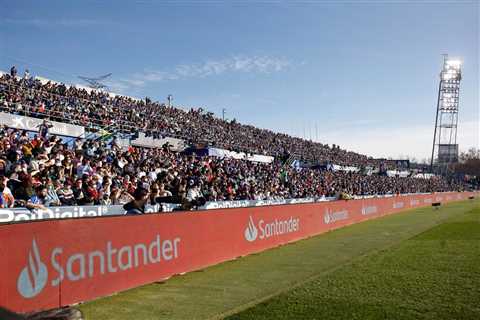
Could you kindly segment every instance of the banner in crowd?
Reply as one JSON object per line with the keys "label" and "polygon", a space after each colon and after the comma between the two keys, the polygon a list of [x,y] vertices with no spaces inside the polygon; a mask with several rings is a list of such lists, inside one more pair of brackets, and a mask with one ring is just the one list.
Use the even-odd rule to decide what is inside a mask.
{"label": "banner in crowd", "polygon": [[410,175],[410,171],[404,170],[405,171],[391,170],[387,170],[386,172],[387,176],[392,177],[408,177]]}
{"label": "banner in crowd", "polygon": [[192,271],[308,237],[351,224],[412,208],[430,205],[436,201],[446,202],[466,199],[474,194],[465,192],[380,198],[273,206],[212,210],[202,214],[186,212],[176,214],[125,216],[43,221],[0,225],[0,305],[17,312],[27,312],[60,307],[109,295],[131,288],[168,278],[174,275]]}
{"label": "banner in crowd", "polygon": [[369,175],[376,174],[380,172],[379,168],[371,167],[372,166],[367,166],[364,171],[364,174]]}
{"label": "banner in crowd", "polygon": [[153,148],[161,148],[164,144],[168,143],[171,147],[172,150],[177,151],[183,151],[186,145],[184,140],[170,137],[166,137],[159,139],[153,138],[152,136],[146,137],[144,132],[139,132],[138,138],[130,141],[131,145],[135,146]]}
{"label": "banner in crowd", "polygon": [[418,173],[413,176],[415,178],[417,178],[430,179],[436,175],[429,173]]}
{"label": "banner in crowd", "polygon": [[360,170],[359,168],[352,166],[345,166],[333,164],[327,164],[327,169],[329,170],[336,171],[353,172],[359,172]]}
{"label": "banner in crowd", "polygon": [[[39,132],[38,126],[44,121],[41,119],[17,115],[12,114],[8,113],[0,112],[0,123],[9,127],[23,130]],[[70,124],[52,121],[48,121],[54,126],[49,129],[50,134],[65,136],[76,137],[80,137],[84,135],[84,127]]]}
{"label": "banner in crowd", "polygon": [[254,154],[247,154],[243,152],[238,152],[222,149],[209,147],[208,150],[208,155],[211,156],[223,158],[231,158],[235,159],[246,160],[254,162],[271,163],[274,159],[273,157],[269,156]]}
{"label": "banner in crowd", "polygon": [[406,168],[410,168],[410,160],[402,159],[404,160],[392,160],[395,162],[395,166],[397,167]]}

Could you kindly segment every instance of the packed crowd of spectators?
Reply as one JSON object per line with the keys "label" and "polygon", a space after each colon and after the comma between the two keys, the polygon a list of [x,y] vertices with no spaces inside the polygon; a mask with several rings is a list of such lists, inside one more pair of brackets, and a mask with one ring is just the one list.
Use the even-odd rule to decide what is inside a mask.
{"label": "packed crowd of spectators", "polygon": [[205,112],[202,108],[186,110],[167,106],[149,99],[143,100],[60,84],[49,81],[45,82],[32,78],[29,73],[21,77],[12,75],[5,74],[0,77],[0,110],[12,113],[27,114],[42,118],[47,117],[52,120],[76,124],[87,127],[107,127],[129,132],[141,131],[157,137],[167,136],[184,138],[192,143],[203,142],[225,149],[279,157],[290,154],[322,162],[329,162],[341,165],[369,166],[378,167],[382,165],[389,168],[396,167],[393,162],[375,160],[364,155],[344,150],[337,146],[331,146],[248,125],[244,125],[234,121],[225,121],[216,117],[210,112]]}
{"label": "packed crowd of spectators", "polygon": [[[34,78],[26,71],[23,77],[18,77],[16,69],[12,69],[10,74],[0,76],[0,111],[27,115],[45,119],[36,135],[23,131],[4,127],[0,128],[0,207],[25,206],[32,209],[48,206],[127,204],[139,194],[147,194],[152,205],[157,197],[173,197],[190,201],[201,199],[208,201],[237,200],[255,200],[320,197],[337,197],[341,194],[358,195],[373,195],[461,190],[463,186],[438,177],[427,179],[388,177],[384,175],[334,171],[323,169],[297,169],[285,164],[285,154],[310,154],[323,161],[341,165],[372,166],[387,166],[365,156],[325,145],[237,123],[224,121],[201,109],[185,111],[147,100],[141,100],[49,82],[42,82]],[[47,119],[81,125],[91,129],[110,127],[133,132],[140,130],[155,136],[188,136],[191,143],[208,140],[211,144],[232,150],[239,150],[238,142],[244,143],[240,147],[252,153],[274,155],[276,160],[269,164],[233,159],[190,155],[172,151],[167,144],[162,148],[121,148],[115,139],[107,141],[78,138],[69,142],[48,134],[51,125]]]}
{"label": "packed crowd of spectators", "polygon": [[190,201],[202,198],[209,201],[255,199],[259,200],[332,196],[344,192],[354,195],[390,194],[458,190],[463,186],[449,184],[442,178],[426,179],[404,178],[391,178],[386,176],[336,172],[325,170],[304,169],[298,170],[276,161],[270,164],[223,158],[189,155],[171,151],[168,145],[157,149],[131,147],[122,150],[113,139],[108,143],[98,140],[77,140],[67,144],[58,137],[40,134],[33,136],[24,131],[2,127],[0,131],[0,207],[25,206],[32,209],[48,206],[69,205],[124,204],[132,200],[136,190],[140,188],[147,190],[152,203],[156,197],[176,196]]}

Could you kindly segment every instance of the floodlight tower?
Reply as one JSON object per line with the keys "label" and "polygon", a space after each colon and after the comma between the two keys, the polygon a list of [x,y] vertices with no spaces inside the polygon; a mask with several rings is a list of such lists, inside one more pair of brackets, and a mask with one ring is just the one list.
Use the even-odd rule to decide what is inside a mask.
{"label": "floodlight tower", "polygon": [[457,127],[458,123],[459,98],[460,84],[462,76],[461,68],[462,62],[457,59],[450,59],[447,54],[444,54],[443,68],[440,73],[440,79],[438,92],[436,116],[434,133],[432,150],[431,167],[432,171],[435,162],[440,168],[445,168],[450,164],[458,161]]}

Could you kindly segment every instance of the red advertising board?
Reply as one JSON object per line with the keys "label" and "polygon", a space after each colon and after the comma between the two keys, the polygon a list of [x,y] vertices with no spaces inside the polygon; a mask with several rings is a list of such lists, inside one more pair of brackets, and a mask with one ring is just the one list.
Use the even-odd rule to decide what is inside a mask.
{"label": "red advertising board", "polygon": [[89,300],[141,285],[168,278],[173,275],[191,271],[321,233],[347,225],[412,208],[429,205],[433,202],[447,202],[467,199],[473,193],[443,193],[439,194],[400,196],[384,198],[231,209],[179,213],[40,221],[0,226],[0,306],[19,312],[26,312],[53,308]]}

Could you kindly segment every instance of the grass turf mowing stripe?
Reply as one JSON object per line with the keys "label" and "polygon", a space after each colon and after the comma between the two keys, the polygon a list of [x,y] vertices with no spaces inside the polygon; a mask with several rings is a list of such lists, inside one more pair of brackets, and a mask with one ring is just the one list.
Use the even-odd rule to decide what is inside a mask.
{"label": "grass turf mowing stripe", "polygon": [[370,254],[349,264],[344,265],[333,272],[273,298],[249,309],[227,318],[228,320],[267,319],[446,319],[480,319],[480,206],[475,209],[456,216],[422,233],[387,250]]}
{"label": "grass turf mowing stripe", "polygon": [[409,211],[339,229],[322,235],[208,268],[199,272],[195,272],[173,278],[162,284],[153,284],[130,290],[110,297],[96,300],[79,306],[88,319],[219,319],[227,315],[244,309],[311,279],[321,276],[363,255],[389,247],[423,232],[441,223],[446,219],[458,215],[473,208],[475,204],[471,201],[446,205],[437,210],[426,208]]}

